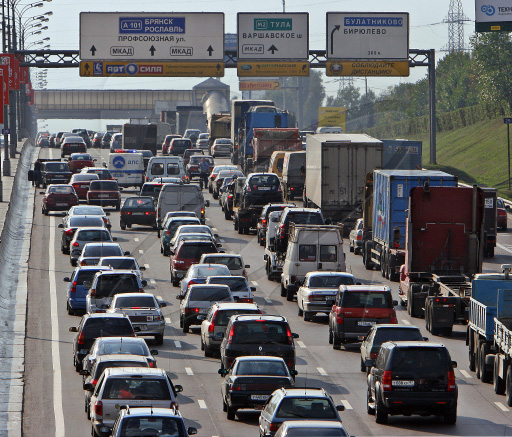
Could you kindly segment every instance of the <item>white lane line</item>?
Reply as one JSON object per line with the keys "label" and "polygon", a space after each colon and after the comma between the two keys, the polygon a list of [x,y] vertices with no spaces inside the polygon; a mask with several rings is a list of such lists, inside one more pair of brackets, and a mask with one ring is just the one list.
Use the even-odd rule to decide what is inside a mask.
{"label": "white lane line", "polygon": [[207,407],[205,401],[201,399],[199,399],[198,402],[200,408],[203,409],[207,409]]}
{"label": "white lane line", "polygon": [[217,228],[215,227],[210,228],[214,231],[217,231]]}
{"label": "white lane line", "polygon": [[495,405],[500,409],[505,412],[511,411],[509,409],[500,402],[494,402]]}
{"label": "white lane line", "polygon": [[318,372],[323,376],[327,376],[328,375],[326,371],[321,367],[317,367]]}
{"label": "white lane line", "polygon": [[304,341],[298,340],[296,343],[298,344],[300,348],[307,348],[307,346],[302,342]]}
{"label": "white lane line", "polygon": [[265,301],[269,304],[273,303],[271,302],[273,301],[269,298],[264,298]]}
{"label": "white lane line", "polygon": [[176,348],[181,348],[181,344],[180,341],[175,340],[174,343]]}
{"label": "white lane line", "polygon": [[459,370],[460,372],[465,378],[470,379],[473,377],[465,370]]}
{"label": "white lane line", "polygon": [[191,376],[195,375],[194,374],[191,368],[189,367],[185,367],[185,372],[186,370],[187,375]]}
{"label": "white lane line", "polygon": [[149,264],[144,264],[144,266],[146,269],[146,270],[150,268]]}
{"label": "white lane line", "polygon": [[502,249],[510,253],[512,253],[512,249],[510,249],[499,243],[497,243],[497,246]]}
{"label": "white lane line", "polygon": [[52,340],[51,348],[52,352],[53,380],[53,404],[55,424],[55,437],[65,437],[65,424],[63,411],[62,392],[62,378],[60,352],[59,323],[57,301],[56,271],[55,248],[55,217],[51,216],[50,221],[49,267],[49,277],[50,301],[52,326],[51,330]]}
{"label": "white lane line", "polygon": [[166,317],[165,320],[166,324],[170,325],[172,323],[170,318],[168,317]]}
{"label": "white lane line", "polygon": [[221,243],[225,243],[225,240],[223,239],[219,239],[220,244]]}
{"label": "white lane line", "polygon": [[252,285],[256,287],[258,287],[258,283],[255,281],[251,281]]}
{"label": "white lane line", "polygon": [[135,242],[139,242],[139,238],[135,237],[134,240]]}
{"label": "white lane line", "polygon": [[352,410],[353,408],[350,403],[346,400],[341,400],[341,402],[344,406],[346,411],[347,410]]}
{"label": "white lane line", "polygon": [[156,281],[154,279],[150,279],[150,283],[154,285],[155,283],[156,285]]}
{"label": "white lane line", "polygon": [[402,322],[401,323],[405,324],[406,325],[411,325],[411,324],[408,320],[404,319],[400,321]]}
{"label": "white lane line", "polygon": [[212,221],[207,217],[206,216],[205,221]]}
{"label": "white lane line", "polygon": [[145,252],[141,249],[138,250],[139,254],[143,254]]}

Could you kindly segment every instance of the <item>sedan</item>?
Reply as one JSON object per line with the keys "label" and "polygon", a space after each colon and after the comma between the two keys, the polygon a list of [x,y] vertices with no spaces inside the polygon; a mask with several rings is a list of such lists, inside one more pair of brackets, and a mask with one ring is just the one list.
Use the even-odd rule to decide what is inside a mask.
{"label": "sedan", "polygon": [[100,180],[98,181],[91,181],[90,188],[87,194],[87,203],[90,204],[109,205],[115,207],[118,212],[121,206],[121,198],[120,189],[116,180]]}
{"label": "sedan", "polygon": [[246,356],[236,358],[230,369],[219,369],[219,373],[224,377],[221,387],[223,409],[227,414],[227,420],[234,420],[237,410],[242,409],[252,409],[261,410],[266,402],[274,391],[283,387],[288,388],[294,387],[294,378],[298,372],[294,370],[290,372],[283,359],[279,357],[263,356]]}
{"label": "sedan", "polygon": [[65,228],[69,226],[68,222],[70,218],[74,215],[97,215],[101,216],[104,222],[106,227],[110,229],[111,225],[110,221],[108,217],[110,214],[109,212],[105,212],[101,206],[78,205],[69,209],[63,219],[63,224]]}
{"label": "sedan", "polygon": [[195,284],[204,284],[209,276],[231,276],[229,269],[225,265],[209,264],[193,264],[188,270],[181,282],[181,294],[185,294],[189,286]]}
{"label": "sedan", "polygon": [[506,208],[503,199],[498,198],[500,199],[497,199],[497,227],[501,230],[506,232],[507,230],[508,225],[507,220],[508,217]]}
{"label": "sedan", "polygon": [[211,153],[213,157],[224,156],[228,156],[228,158],[231,154],[231,149],[232,147],[231,140],[229,139],[220,138],[215,140],[211,148]]}
{"label": "sedan", "polygon": [[69,254],[71,240],[73,239],[75,232],[77,228],[86,227],[105,227],[105,224],[101,216],[96,215],[74,215],[69,218],[66,228],[62,223],[57,226],[62,229],[61,242],[61,250],[63,254]]}
{"label": "sedan", "polygon": [[87,153],[72,153],[68,159],[68,163],[69,169],[72,173],[76,173],[80,170],[85,167],[92,167],[97,159],[93,159],[91,155]]}
{"label": "sedan", "polygon": [[50,211],[66,211],[71,207],[79,204],[79,200],[74,188],[70,185],[49,185],[46,191],[39,192],[43,195],[41,204],[42,208],[42,213],[47,216]]}
{"label": "sedan", "polygon": [[156,215],[156,208],[154,198],[149,196],[147,197],[130,197],[125,200],[120,212],[120,226],[122,230],[133,227],[132,225],[150,226],[157,230]]}
{"label": "sedan", "polygon": [[213,191],[213,184],[218,174],[221,170],[229,170],[236,171],[240,169],[235,165],[218,165],[216,166],[215,166],[210,174],[208,181],[208,188],[210,193],[214,192]]}
{"label": "sedan", "polygon": [[81,174],[75,174],[72,176],[69,184],[73,186],[77,194],[79,199],[86,200],[87,196],[87,192],[89,191],[91,181],[95,180],[99,180],[98,175],[94,174],[85,174],[79,173]]}

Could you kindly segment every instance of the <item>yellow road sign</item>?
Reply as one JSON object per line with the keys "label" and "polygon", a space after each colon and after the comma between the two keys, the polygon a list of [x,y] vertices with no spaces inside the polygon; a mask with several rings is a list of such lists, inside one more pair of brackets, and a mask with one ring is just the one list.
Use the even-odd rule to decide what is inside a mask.
{"label": "yellow road sign", "polygon": [[143,62],[145,61],[138,62],[80,61],[80,76],[85,77],[100,77],[105,76],[128,77],[224,77],[224,66],[223,62]]}
{"label": "yellow road sign", "polygon": [[326,76],[374,76],[378,77],[403,76],[409,76],[409,61],[331,61],[327,61],[326,70]]}
{"label": "yellow road sign", "polygon": [[318,118],[318,127],[329,126],[338,126],[342,128],[345,133],[346,131],[346,107],[319,107]]}
{"label": "yellow road sign", "polygon": [[237,69],[239,77],[257,77],[280,76],[309,76],[309,62],[305,61],[276,62],[268,61],[252,61],[250,62],[238,62]]}
{"label": "yellow road sign", "polygon": [[280,80],[274,81],[239,81],[239,91],[264,90],[280,90]]}

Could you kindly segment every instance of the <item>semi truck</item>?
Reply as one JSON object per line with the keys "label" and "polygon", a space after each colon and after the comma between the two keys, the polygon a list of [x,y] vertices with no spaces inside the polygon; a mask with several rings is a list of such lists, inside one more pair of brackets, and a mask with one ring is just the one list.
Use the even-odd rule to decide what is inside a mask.
{"label": "semi truck", "polygon": [[383,152],[382,169],[388,169],[415,170],[422,170],[422,142],[400,139],[396,139],[394,140],[382,140],[383,146]]}
{"label": "semi truck", "polygon": [[263,105],[268,106],[275,106],[274,102],[270,100],[248,100],[236,99],[231,101],[231,129],[230,136],[233,149],[231,159],[233,164],[238,164],[240,143],[242,139],[240,135],[240,123],[249,109],[254,106],[259,106]]}
{"label": "semi truck", "polygon": [[268,167],[268,163],[274,151],[298,151],[302,150],[302,141],[300,138],[298,128],[254,128],[252,141],[253,157],[251,162],[250,158],[247,164],[247,171],[265,171]]}
{"label": "semi truck", "polygon": [[367,174],[382,165],[382,158],[383,146],[381,141],[364,134],[317,134],[307,136],[306,155],[306,179],[304,193],[304,207],[320,207],[325,218],[331,219],[333,223],[343,223],[345,232],[349,231],[356,221],[362,214],[364,188]]}
{"label": "semi truck", "polygon": [[367,192],[365,196],[371,196],[373,204],[371,210],[372,218],[370,227],[363,227],[366,231],[363,236],[363,263],[368,271],[374,268],[381,270],[383,276],[393,281],[398,281],[400,268],[405,263],[405,236],[406,216],[409,203],[409,193],[412,188],[422,186],[427,183],[430,187],[439,186],[457,187],[457,177],[441,171],[417,170],[374,170],[372,178],[367,178],[365,190],[372,190],[372,194]]}
{"label": "semi truck", "polygon": [[231,138],[231,114],[213,114],[208,120],[209,146],[210,151],[215,139],[220,138]]}
{"label": "semi truck", "polygon": [[150,150],[155,157],[157,153],[157,126],[150,124],[124,124],[122,128],[122,148],[125,149]]}
{"label": "semi truck", "polygon": [[399,297],[412,317],[425,317],[427,330],[434,335],[451,335],[454,323],[467,323],[469,316],[469,302],[471,295],[471,278],[482,270],[483,248],[484,197],[481,189],[477,187],[431,187],[427,183],[422,187],[412,188],[410,192],[408,217],[406,224],[406,247],[405,262],[400,271]]}

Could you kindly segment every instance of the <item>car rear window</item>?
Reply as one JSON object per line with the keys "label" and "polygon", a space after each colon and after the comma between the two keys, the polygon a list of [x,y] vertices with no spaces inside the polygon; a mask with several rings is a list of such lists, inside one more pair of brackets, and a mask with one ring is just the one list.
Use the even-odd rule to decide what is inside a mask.
{"label": "car rear window", "polygon": [[280,404],[276,414],[276,418],[291,418],[295,419],[299,418],[308,419],[336,419],[336,413],[329,400],[320,398],[311,398],[306,397],[302,398],[284,398]]}
{"label": "car rear window", "polygon": [[184,225],[194,225],[199,224],[199,223],[198,219],[184,219],[182,220],[174,220],[170,222],[169,223],[168,229],[171,233],[171,238],[175,233],[179,226]]}
{"label": "car rear window", "polygon": [[211,256],[213,257],[205,257],[203,262],[205,263],[209,263],[222,264],[226,266],[231,270],[238,270],[243,268],[244,267],[240,259],[241,258],[236,257],[224,256],[214,256],[216,257]]}
{"label": "car rear window", "polygon": [[150,208],[154,207],[154,202],[152,198],[127,198],[124,204],[124,207],[137,208],[144,208],[142,207]]}
{"label": "car rear window", "polygon": [[136,307],[145,308],[155,308],[156,304],[155,300],[153,296],[146,296],[142,295],[139,297],[119,297],[116,299],[115,308],[132,308]]}
{"label": "car rear window", "polygon": [[74,191],[73,187],[65,185],[59,186],[58,184],[57,186],[53,186],[49,188],[49,193],[62,194],[70,194],[74,193]]}
{"label": "car rear window", "polygon": [[273,361],[254,360],[256,361],[240,361],[236,371],[237,375],[260,375],[283,376],[288,376],[284,362]]}
{"label": "car rear window", "polygon": [[315,436],[336,437],[340,437],[347,436],[347,433],[343,429],[339,428],[330,428],[309,426],[305,429],[295,428],[291,428],[287,430],[287,437],[306,437]]}
{"label": "car rear window", "polygon": [[84,257],[97,257],[118,256],[123,256],[121,249],[117,246],[99,246],[93,245],[95,246],[90,246],[85,248],[83,254]]}
{"label": "car rear window", "polygon": [[213,158],[209,156],[197,155],[192,155],[190,158],[190,164],[197,164],[204,158],[206,162],[210,165],[214,164],[213,163]]}
{"label": "car rear window", "polygon": [[162,187],[162,185],[160,184],[156,185],[158,184],[152,185],[154,184],[144,184],[142,188],[141,194],[156,194],[160,192]]}
{"label": "car rear window", "polygon": [[249,291],[247,282],[244,278],[240,278],[229,276],[222,276],[224,277],[211,278],[208,283],[215,284],[219,284],[228,285],[232,292]]}
{"label": "car rear window", "polygon": [[101,318],[92,318],[88,319],[83,330],[85,337],[92,338],[115,336],[133,336],[134,334],[133,328],[129,320],[125,318],[115,318],[103,317]]}
{"label": "car rear window", "polygon": [[418,348],[409,347],[407,348],[395,348],[392,360],[392,370],[401,373],[413,372],[426,378],[430,377],[437,378],[441,375],[444,377],[448,368],[448,354],[444,348],[429,347],[425,348],[418,347]]}
{"label": "car rear window", "polygon": [[102,261],[100,265],[105,266],[110,266],[117,270],[121,269],[122,270],[136,270],[137,266],[135,260],[130,258],[119,258],[115,259],[110,259],[102,260]]}
{"label": "car rear window", "polygon": [[100,227],[104,226],[103,218],[99,217],[71,217],[69,221],[69,227],[84,227],[89,226]]}
{"label": "car rear window", "polygon": [[201,288],[196,287],[191,290],[190,293],[189,301],[209,301],[213,302],[218,301],[231,301],[231,295],[229,291],[225,289],[201,287]]}
{"label": "car rear window", "polygon": [[94,180],[98,180],[98,175],[89,173],[85,174],[77,174],[73,175],[73,182],[88,182]]}
{"label": "car rear window", "polygon": [[355,283],[353,278],[348,276],[315,276],[309,279],[309,288],[337,288],[341,285],[354,285]]}
{"label": "car rear window", "polygon": [[203,254],[208,253],[215,253],[218,251],[213,243],[211,244],[186,244],[182,245],[179,251],[178,256],[179,258],[188,259],[200,259]]}
{"label": "car rear window", "polygon": [[89,155],[72,155],[71,158],[73,160],[92,160],[92,157]]}
{"label": "car rear window", "polygon": [[65,172],[69,171],[69,167],[68,167],[67,163],[62,163],[56,162],[54,163],[46,163],[45,166],[46,171],[57,172]]}
{"label": "car rear window", "polygon": [[[121,433],[120,435],[128,437],[136,437],[145,435],[154,436],[152,435],[159,436],[186,437],[183,431],[183,426],[180,419],[176,419],[171,417],[157,417],[152,415],[151,417],[130,418],[129,416],[124,418],[121,425]],[[146,434],[147,433],[142,434],[140,430],[144,430],[146,429],[156,430],[156,433]]]}
{"label": "car rear window", "polygon": [[364,308],[368,307],[375,308],[392,308],[392,303],[391,294],[388,292],[357,291],[343,291],[342,306],[346,308]]}
{"label": "car rear window", "polygon": [[97,271],[101,271],[99,270],[80,270],[78,274],[77,274],[74,279],[74,283],[76,280],[76,285],[83,285],[84,281],[87,281],[92,282],[93,278]]}
{"label": "car rear window", "polygon": [[180,171],[181,169],[179,165],[175,163],[168,163],[167,166],[167,175],[180,175],[181,171]]}
{"label": "car rear window", "polygon": [[88,241],[92,242],[99,241],[111,241],[110,233],[106,230],[79,230],[76,240],[83,241]]}
{"label": "car rear window", "polygon": [[107,342],[103,342],[98,349],[97,355],[122,354],[127,354],[143,356],[148,356],[148,349],[144,344],[127,341],[121,341],[117,342],[109,341]]}
{"label": "car rear window", "polygon": [[292,222],[296,224],[315,225],[320,225],[324,224],[322,217],[319,213],[307,212],[292,212],[287,215],[285,221],[288,223]]}
{"label": "car rear window", "polygon": [[114,191],[118,191],[118,186],[116,181],[105,181],[99,180],[101,181],[92,181],[90,187],[91,190],[99,190]]}
{"label": "car rear window", "polygon": [[106,368],[110,368],[133,367],[143,367],[148,368],[150,364],[146,361],[120,361],[116,362],[112,361],[106,361],[104,362],[100,362],[95,365],[95,369],[91,373],[94,379],[99,379],[101,375]]}
{"label": "car rear window", "polygon": [[269,175],[262,175],[254,176],[250,178],[249,185],[253,188],[265,187],[274,186],[276,187],[279,186],[279,179],[276,175],[272,174],[267,174]]}
{"label": "car rear window", "polygon": [[165,379],[133,378],[128,377],[124,378],[115,377],[117,378],[107,378],[103,392],[103,399],[119,399],[126,398],[121,392],[122,390],[130,392],[130,399],[135,400],[171,400],[171,394],[167,383]]}
{"label": "car rear window", "polygon": [[216,316],[213,321],[216,326],[227,326],[228,323],[231,316],[241,314],[261,314],[261,311],[256,309],[250,310],[245,309],[241,310],[222,310],[218,311]]}
{"label": "car rear window", "polygon": [[187,140],[180,140],[174,139],[176,140],[172,141],[172,144],[174,147],[189,148],[191,144],[191,141]]}
{"label": "car rear window", "polygon": [[423,338],[419,330],[409,328],[405,329],[401,328],[383,328],[377,330],[374,337],[373,342],[373,346],[379,346],[383,343],[387,341],[423,341]]}
{"label": "car rear window", "polygon": [[255,344],[289,344],[287,333],[287,324],[283,323],[263,320],[257,320],[259,321],[243,322],[235,323],[235,326],[233,340],[234,343]]}
{"label": "car rear window", "polygon": [[119,293],[124,293],[139,292],[139,286],[137,281],[135,275],[111,274],[113,275],[103,275],[98,278],[95,289],[97,298],[113,296]]}
{"label": "car rear window", "polygon": [[224,275],[227,273],[225,267],[218,266],[214,265],[211,265],[207,266],[195,266],[194,269],[196,278],[197,277],[204,277],[220,275]]}

